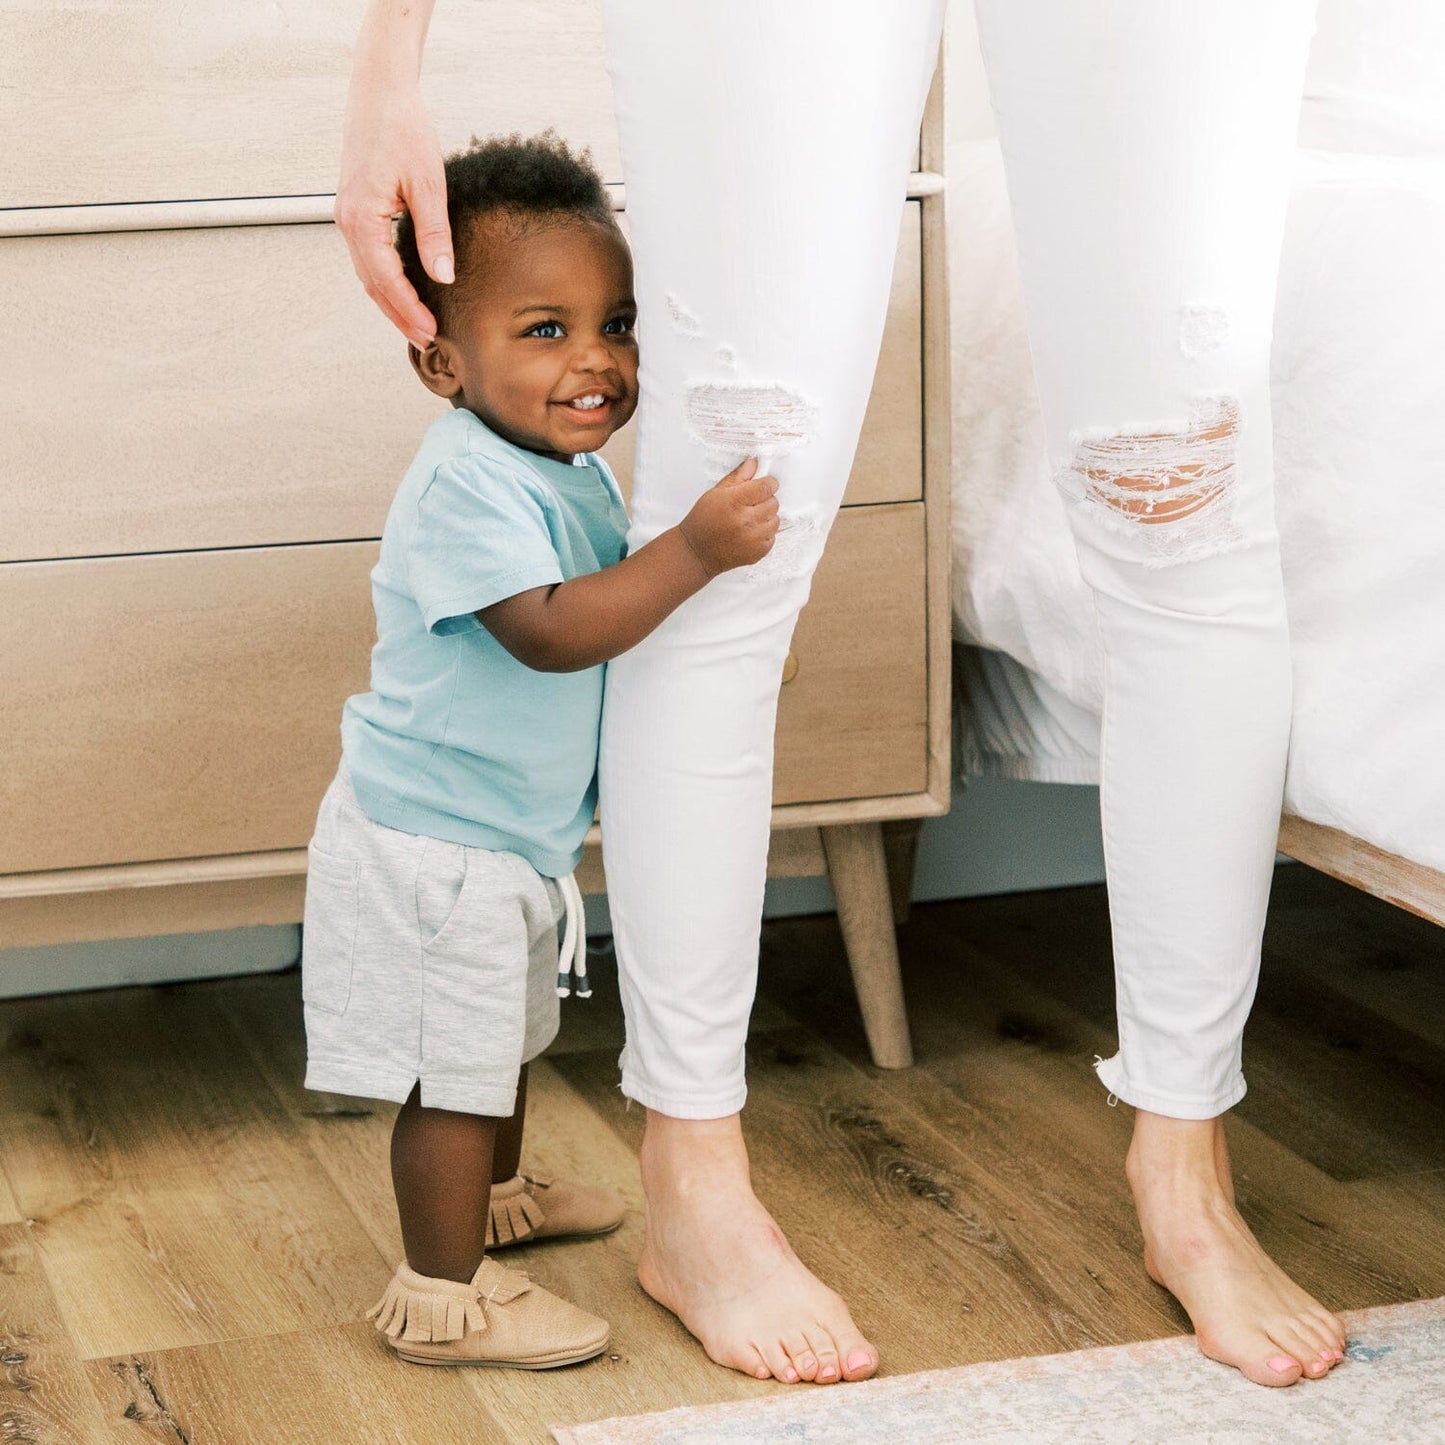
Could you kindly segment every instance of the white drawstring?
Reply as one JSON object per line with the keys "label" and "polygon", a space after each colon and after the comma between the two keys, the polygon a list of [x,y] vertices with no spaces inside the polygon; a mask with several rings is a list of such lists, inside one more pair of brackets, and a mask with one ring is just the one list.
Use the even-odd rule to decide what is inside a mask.
{"label": "white drawstring", "polygon": [[573,978],[577,996],[584,999],[591,997],[592,991],[588,982],[586,967],[587,950],[584,903],[574,873],[555,880],[561,893],[565,908],[565,920],[558,965],[557,994],[559,998],[568,997],[573,991]]}

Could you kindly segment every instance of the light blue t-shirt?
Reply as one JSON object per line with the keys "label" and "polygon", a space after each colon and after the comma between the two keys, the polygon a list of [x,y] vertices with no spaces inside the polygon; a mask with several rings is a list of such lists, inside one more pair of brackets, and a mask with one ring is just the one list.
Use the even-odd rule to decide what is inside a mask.
{"label": "light blue t-shirt", "polygon": [[545,876],[565,876],[580,862],[582,840],[593,819],[604,666],[568,673],[539,673],[513,658],[476,619],[475,612],[520,592],[602,570],[624,556],[627,516],[607,463],[586,453],[572,466],[523,450],[499,437],[469,411],[457,408],[432,424],[392,503],[372,579],[377,628],[369,692],[348,699],[342,718],[343,749],[358,800],[372,820],[402,831],[524,856]]}

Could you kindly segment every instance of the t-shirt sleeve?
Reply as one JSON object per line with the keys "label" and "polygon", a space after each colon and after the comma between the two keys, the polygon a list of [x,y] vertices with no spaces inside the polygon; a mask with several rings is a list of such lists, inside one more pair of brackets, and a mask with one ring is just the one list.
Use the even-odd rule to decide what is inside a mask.
{"label": "t-shirt sleeve", "polygon": [[415,523],[406,551],[407,581],[429,631],[443,636],[478,628],[475,612],[524,591],[565,580],[540,499],[516,476],[490,467],[482,460],[470,458],[441,466],[418,500]]}

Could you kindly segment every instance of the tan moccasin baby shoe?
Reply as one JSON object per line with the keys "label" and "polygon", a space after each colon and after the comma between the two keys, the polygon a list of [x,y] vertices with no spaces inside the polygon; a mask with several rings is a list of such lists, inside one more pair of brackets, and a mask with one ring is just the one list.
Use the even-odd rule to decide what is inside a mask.
{"label": "tan moccasin baby shoe", "polygon": [[542,1239],[595,1236],[610,1233],[621,1224],[625,1211],[621,1196],[610,1187],[557,1180],[541,1174],[525,1172],[502,1184],[493,1184],[486,1248],[492,1250]]}
{"label": "tan moccasin baby shoe", "polygon": [[418,1275],[403,1261],[380,1302],[367,1313],[400,1357],[416,1364],[491,1366],[546,1369],[587,1360],[603,1352],[609,1338],[609,1324],[531,1282],[524,1273],[507,1269],[491,1259],[484,1259],[469,1284]]}

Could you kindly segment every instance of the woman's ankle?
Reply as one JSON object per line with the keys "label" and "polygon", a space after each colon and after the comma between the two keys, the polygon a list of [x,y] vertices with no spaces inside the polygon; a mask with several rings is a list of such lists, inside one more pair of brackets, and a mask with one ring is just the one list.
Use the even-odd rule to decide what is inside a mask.
{"label": "woman's ankle", "polygon": [[1202,1120],[1180,1119],[1139,1110],[1135,1114],[1135,1125],[1125,1164],[1126,1177],[1135,1194],[1168,1184],[1194,1183],[1209,1189],[1214,1186],[1222,1187],[1219,1174],[1223,1127],[1222,1117]]}

